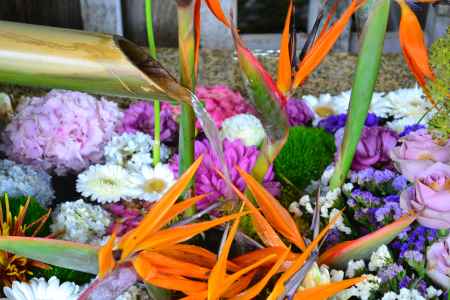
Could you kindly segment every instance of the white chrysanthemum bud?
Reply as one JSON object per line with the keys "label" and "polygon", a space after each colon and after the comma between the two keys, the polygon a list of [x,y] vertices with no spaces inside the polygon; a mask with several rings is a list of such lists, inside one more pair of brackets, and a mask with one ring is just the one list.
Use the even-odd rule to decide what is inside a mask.
{"label": "white chrysanthemum bud", "polygon": [[254,116],[250,114],[238,114],[223,121],[221,131],[222,137],[231,140],[239,139],[247,146],[260,146],[266,136],[265,131],[260,120]]}

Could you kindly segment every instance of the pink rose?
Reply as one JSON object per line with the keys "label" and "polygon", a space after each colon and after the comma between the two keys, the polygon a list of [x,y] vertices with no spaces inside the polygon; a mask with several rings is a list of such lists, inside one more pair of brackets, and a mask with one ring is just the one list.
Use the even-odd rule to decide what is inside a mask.
{"label": "pink rose", "polygon": [[450,166],[442,163],[438,162],[427,169],[421,174],[416,183],[415,186],[403,191],[400,197],[400,205],[403,209],[416,211],[418,215],[418,222],[424,226],[436,229],[450,229]]}
{"label": "pink rose", "polygon": [[390,155],[395,164],[395,165],[400,172],[411,181],[414,181],[420,172],[437,162],[450,163],[450,143],[448,140],[445,144],[440,144],[433,139],[426,129],[423,129],[413,132],[401,139],[402,143],[400,146],[396,147],[391,151]]}
{"label": "pink rose", "polygon": [[445,240],[435,243],[428,249],[427,254],[427,274],[435,283],[439,285],[444,289],[448,289],[450,286],[450,235]]}

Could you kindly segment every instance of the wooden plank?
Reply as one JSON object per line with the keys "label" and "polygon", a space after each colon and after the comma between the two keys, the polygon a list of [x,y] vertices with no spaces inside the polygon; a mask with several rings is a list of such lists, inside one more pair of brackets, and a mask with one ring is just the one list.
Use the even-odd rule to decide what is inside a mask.
{"label": "wooden plank", "polygon": [[27,0],[0,0],[0,19],[3,20],[43,25],[62,27],[77,29],[82,29],[82,21],[81,17],[80,4],[79,0]]}
{"label": "wooden plank", "polygon": [[[213,49],[230,49],[234,48],[230,30],[220,23],[210,11],[206,5],[202,5],[201,14],[201,43],[202,47]],[[222,9],[227,16],[232,12],[234,16],[234,20],[237,21],[237,0],[221,0]]]}
{"label": "wooden plank", "polygon": [[107,33],[114,34],[123,35],[123,26],[122,15],[121,0],[80,0],[81,7],[81,11],[83,22],[83,26],[85,30],[90,31]]}

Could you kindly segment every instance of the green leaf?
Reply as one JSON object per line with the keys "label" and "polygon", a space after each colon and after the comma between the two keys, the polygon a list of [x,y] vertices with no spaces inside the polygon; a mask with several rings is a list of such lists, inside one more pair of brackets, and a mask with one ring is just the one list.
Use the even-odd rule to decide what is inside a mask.
{"label": "green leaf", "polygon": [[146,288],[148,293],[151,297],[151,299],[160,300],[168,300],[172,299],[171,295],[172,296],[170,291],[165,289],[160,288],[149,284],[146,284]]}
{"label": "green leaf", "polygon": [[393,240],[405,229],[415,221],[416,215],[408,214],[398,220],[358,239],[337,244],[326,251],[319,257],[320,264],[324,264],[345,269],[349,260],[357,260],[370,258],[371,254],[377,250],[380,246],[389,244]]}
{"label": "green leaf", "polygon": [[42,269],[33,269],[33,277],[44,277],[48,280],[53,276],[57,277],[62,282],[73,282],[79,285],[82,285],[91,282],[95,275],[82,272],[55,266],[51,266],[51,268],[46,270]]}
{"label": "green leaf", "polygon": [[374,3],[365,27],[362,37],[362,43],[358,60],[356,72],[353,84],[351,98],[348,113],[348,118],[339,157],[336,166],[336,168],[330,183],[330,188],[333,189],[341,186],[344,182],[351,165],[367,116],[376,82],[378,77],[384,45],[384,40],[388,21],[390,5],[390,0],[379,0]]}
{"label": "green leaf", "polygon": [[98,248],[94,246],[53,239],[38,238],[20,237],[9,236],[7,237],[0,237],[0,250],[6,251],[21,256],[56,266],[92,274],[97,274],[98,270],[98,262],[97,258]]}

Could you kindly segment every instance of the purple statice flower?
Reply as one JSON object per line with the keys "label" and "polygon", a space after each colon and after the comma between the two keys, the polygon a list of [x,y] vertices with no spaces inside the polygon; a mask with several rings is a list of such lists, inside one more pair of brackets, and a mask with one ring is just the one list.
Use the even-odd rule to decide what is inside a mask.
{"label": "purple statice flower", "polygon": [[355,200],[351,198],[350,197],[347,201],[347,204],[348,206],[354,208],[352,207],[356,207],[357,204]]}
{"label": "purple statice flower", "polygon": [[[320,127],[332,134],[336,133],[341,128],[345,127],[347,119],[347,114],[343,113],[345,114],[333,115],[321,120],[318,125],[318,127]],[[379,118],[374,114],[373,113],[369,113],[365,122],[365,126],[370,127],[378,126],[379,122]]]}
{"label": "purple statice flower", "polygon": [[420,252],[416,250],[408,250],[403,253],[403,257],[404,259],[409,261],[412,263],[416,264],[420,264],[424,263],[424,255]]}
{"label": "purple statice flower", "polygon": [[402,266],[395,263],[379,270],[378,275],[378,276],[384,284],[385,283],[391,280],[396,278],[397,276],[405,271],[403,267]]}
{"label": "purple statice flower", "polygon": [[399,289],[405,288],[409,288],[409,287],[412,282],[412,278],[407,275],[405,275],[401,280],[399,283]]}
{"label": "purple statice flower", "polygon": [[427,294],[427,290],[428,286],[426,282],[422,279],[417,282],[416,288],[419,292],[421,295],[425,297]]}
{"label": "purple statice flower", "polygon": [[[119,134],[126,133],[135,133],[139,131],[154,136],[154,111],[152,102],[140,101],[130,105],[128,109],[124,113],[124,117],[116,130]],[[161,142],[172,142],[176,139],[177,135],[176,135],[178,128],[175,118],[172,112],[171,105],[164,102],[161,106],[160,119],[161,133]]]}
{"label": "purple statice flower", "polygon": [[308,123],[313,119],[314,115],[311,109],[305,101],[297,99],[291,98],[287,101],[286,108],[286,112],[288,116],[289,125],[292,127],[297,126],[304,125]]}
{"label": "purple statice flower", "polygon": [[404,211],[400,208],[400,204],[398,203],[392,202],[388,202],[383,206],[377,209],[375,213],[375,217],[378,222],[383,224],[387,224],[390,223],[394,220],[396,220],[400,218],[404,213]]}
{"label": "purple statice flower", "polygon": [[331,229],[328,234],[324,243],[323,249],[325,250],[332,247],[342,241],[343,237],[342,234],[343,233],[336,228]]}
{"label": "purple statice flower", "polygon": [[[195,157],[197,158],[203,154],[203,161],[196,174],[195,181],[195,189],[196,195],[208,194],[208,196],[197,204],[200,209],[204,209],[214,202],[226,198],[229,194],[229,190],[224,179],[218,174],[216,170],[221,168],[220,162],[211,148],[209,141],[205,140],[195,142]],[[253,168],[260,151],[254,146],[246,146],[239,140],[230,141],[226,138],[223,143],[224,148],[225,162],[230,173],[230,177],[231,181],[240,191],[244,191],[246,186],[244,181],[236,169],[236,166],[249,173]],[[264,179],[263,184],[266,189],[273,195],[278,195],[280,191],[280,184],[274,180],[274,173],[272,167],[270,167]],[[178,172],[178,154],[172,160],[171,167],[176,175]]]}
{"label": "purple statice flower", "polygon": [[401,137],[403,137],[408,135],[412,132],[414,132],[418,130],[426,128],[427,127],[421,124],[415,124],[413,125],[409,125],[405,127],[403,131],[398,135]]}
{"label": "purple statice flower", "polygon": [[408,183],[407,178],[401,175],[395,178],[392,183],[392,187],[397,191],[400,192],[404,190],[407,186]]}
{"label": "purple statice flower", "polygon": [[359,183],[357,184],[362,185],[364,184],[372,181],[374,176],[375,169],[370,167],[359,171],[352,171],[351,174],[351,181],[354,183]]}
{"label": "purple statice flower", "polygon": [[[375,216],[376,208],[359,208],[355,210],[354,217],[358,222],[372,226],[377,224]],[[364,232],[367,233],[369,232]]]}
{"label": "purple statice flower", "polygon": [[429,228],[422,226],[418,226],[410,230],[407,234],[400,234],[398,238],[391,243],[392,247],[399,252],[399,257],[403,258],[405,252],[411,250],[415,250],[424,253],[427,247],[433,243],[438,237],[438,230]]}
{"label": "purple statice flower", "polygon": [[375,207],[380,205],[381,201],[379,197],[374,196],[371,192],[367,191],[364,191],[360,189],[354,189],[351,194],[351,197],[357,201],[358,202],[364,204],[364,206],[369,207]]}
{"label": "purple statice flower", "polygon": [[382,170],[375,170],[373,176],[374,182],[377,184],[383,184],[388,182],[395,178],[395,174],[393,171],[386,169]]}
{"label": "purple statice flower", "polygon": [[394,202],[399,203],[400,199],[400,196],[398,195],[389,195],[383,198],[384,202],[388,203],[389,202]]}

